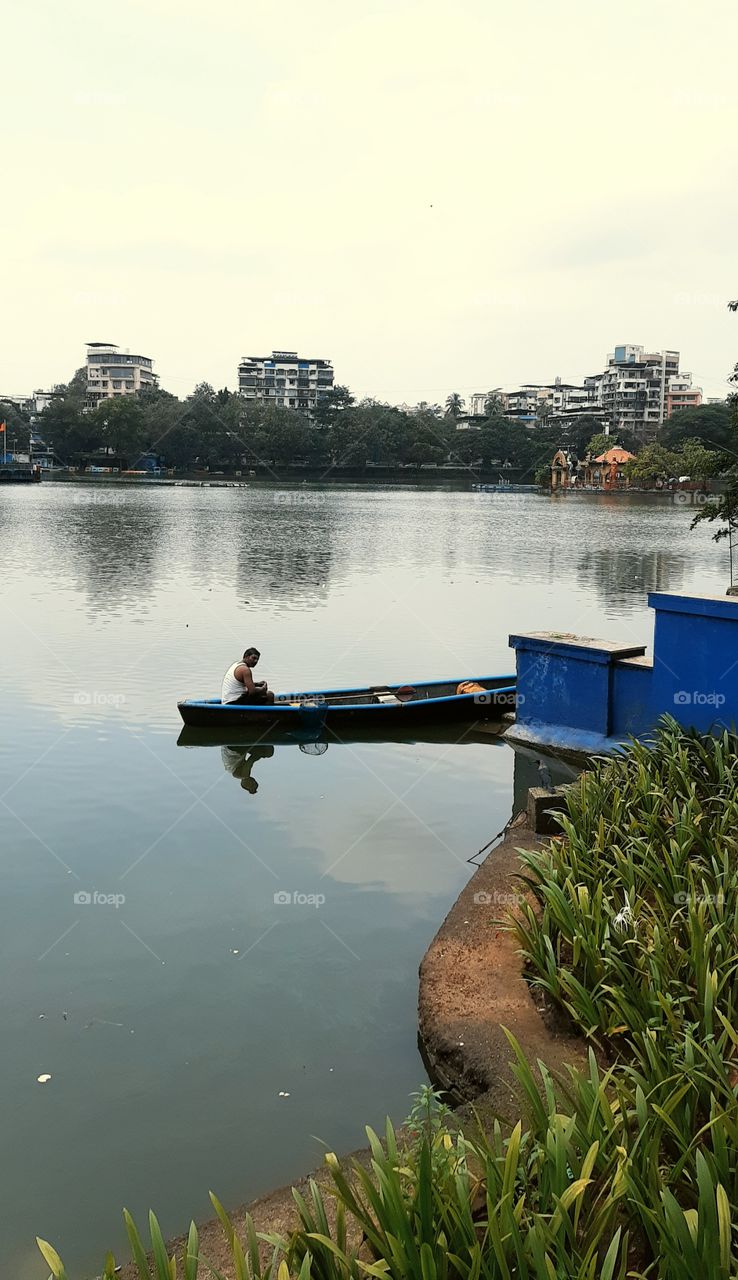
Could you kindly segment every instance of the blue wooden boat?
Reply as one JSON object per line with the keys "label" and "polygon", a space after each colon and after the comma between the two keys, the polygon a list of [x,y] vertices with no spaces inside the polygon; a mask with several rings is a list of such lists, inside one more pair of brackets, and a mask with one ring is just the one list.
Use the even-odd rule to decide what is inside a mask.
{"label": "blue wooden boat", "polygon": [[[468,677],[431,682],[308,691],[276,694],[274,704],[224,704],[217,698],[179,701],[177,705],[184,724],[190,727],[228,732],[233,729],[258,729],[267,732],[319,731],[323,728],[335,730],[370,729],[382,732],[396,728],[410,729],[415,724],[500,718],[515,709],[515,675]],[[457,689],[461,682],[472,682],[483,687],[478,691],[458,694]]]}

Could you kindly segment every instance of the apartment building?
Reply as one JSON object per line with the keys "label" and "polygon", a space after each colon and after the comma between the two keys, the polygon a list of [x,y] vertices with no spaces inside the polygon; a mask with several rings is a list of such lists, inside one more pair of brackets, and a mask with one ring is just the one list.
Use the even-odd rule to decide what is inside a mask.
{"label": "apartment building", "polygon": [[133,395],[148,387],[156,387],[158,383],[157,375],[153,371],[153,362],[151,358],[135,354],[126,349],[120,349],[116,344],[96,342],[87,343],[86,367],[87,371],[87,407],[93,408],[103,400],[125,395]]}
{"label": "apartment building", "polygon": [[625,344],[617,347],[607,358],[607,367],[603,374],[588,381],[596,384],[600,404],[610,423],[614,433],[623,430],[630,431],[642,444],[654,441],[667,415],[667,397],[670,381],[679,375],[679,351],[646,352],[641,345]]}
{"label": "apartment building", "polygon": [[334,372],[330,360],[322,358],[307,358],[299,356],[296,352],[275,350],[268,356],[244,356],[238,365],[238,381],[239,393],[247,401],[284,408],[301,410],[312,413],[333,387]]}
{"label": "apartment building", "polygon": [[693,385],[691,374],[684,373],[671,378],[667,389],[665,418],[670,418],[673,413],[685,408],[693,408],[702,404],[703,399],[702,388]]}

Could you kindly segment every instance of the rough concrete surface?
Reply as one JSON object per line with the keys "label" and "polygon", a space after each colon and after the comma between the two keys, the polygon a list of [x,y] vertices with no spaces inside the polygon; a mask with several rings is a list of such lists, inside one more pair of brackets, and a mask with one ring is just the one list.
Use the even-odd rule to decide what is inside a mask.
{"label": "rough concrete surface", "polygon": [[521,868],[517,848],[533,848],[538,841],[521,815],[509,830],[505,840],[487,856],[450,911],[424,957],[420,969],[419,1016],[420,1036],[432,1078],[462,1103],[485,1096],[485,1107],[505,1115],[518,1113],[516,1083],[510,1067],[512,1053],[502,1027],[509,1029],[519,1042],[528,1061],[533,1065],[540,1057],[553,1072],[563,1070],[566,1064],[581,1065],[586,1061],[583,1040],[555,1029],[544,1019],[524,978],[515,938],[504,926],[514,912],[524,888],[517,876]]}

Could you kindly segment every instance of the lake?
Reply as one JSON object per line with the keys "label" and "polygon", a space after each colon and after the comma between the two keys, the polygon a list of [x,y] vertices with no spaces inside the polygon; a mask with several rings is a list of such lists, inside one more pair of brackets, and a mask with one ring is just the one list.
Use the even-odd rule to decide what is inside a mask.
{"label": "lake", "polygon": [[[435,742],[331,744],[323,754],[280,745],[248,767],[227,749],[178,747],[177,697],[218,695],[223,671],[252,643],[263,651],[259,673],[276,689],[390,682],[513,671],[509,632],[554,629],[651,644],[651,589],[725,591],[728,559],[704,527],[689,533],[690,509],[635,495],[561,498],[362,486],[220,489],[101,486],[46,482],[0,490],[2,547],[1,872],[3,1183],[0,1199],[1,1269],[18,1280],[47,1275],[33,1240],[37,1233],[54,1242],[74,1274],[93,1274],[108,1247],[125,1254],[122,1205],[140,1217],[152,1205],[167,1235],[211,1214],[208,1188],[232,1206],[309,1170],[326,1148],[344,1152],[363,1143],[363,1124],[403,1119],[424,1073],[416,1042],[417,964],[472,869],[467,861],[511,815],[516,757],[508,745],[455,730]],[[518,795],[535,780],[517,760]]]}

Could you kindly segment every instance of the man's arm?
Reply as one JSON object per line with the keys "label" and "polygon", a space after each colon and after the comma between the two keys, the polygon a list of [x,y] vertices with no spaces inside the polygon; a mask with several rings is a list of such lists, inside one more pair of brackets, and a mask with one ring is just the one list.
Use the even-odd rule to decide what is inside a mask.
{"label": "man's arm", "polygon": [[234,672],[235,678],[243,684],[246,692],[252,693],[258,690],[259,686],[253,680],[251,669],[244,663],[237,665]]}

